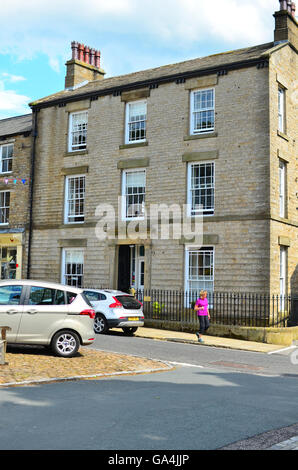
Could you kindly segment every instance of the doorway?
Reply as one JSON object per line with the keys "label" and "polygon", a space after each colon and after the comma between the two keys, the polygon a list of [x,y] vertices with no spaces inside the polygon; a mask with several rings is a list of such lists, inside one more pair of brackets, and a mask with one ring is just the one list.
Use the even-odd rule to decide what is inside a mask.
{"label": "doorway", "polygon": [[142,245],[120,245],[119,248],[118,277],[118,289],[125,292],[129,292],[131,288],[138,290],[144,290],[145,264],[145,247]]}
{"label": "doorway", "polygon": [[129,245],[120,245],[119,248],[118,272],[118,290],[129,293],[130,285],[130,249]]}

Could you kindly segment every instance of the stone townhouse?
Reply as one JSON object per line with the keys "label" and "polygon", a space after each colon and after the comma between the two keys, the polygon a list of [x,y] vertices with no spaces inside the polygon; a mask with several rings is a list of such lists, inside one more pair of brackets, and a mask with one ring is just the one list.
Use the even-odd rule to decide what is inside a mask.
{"label": "stone townhouse", "polygon": [[30,183],[31,179],[31,148],[32,114],[0,120],[0,247],[1,279],[19,279],[27,277],[27,256],[29,235],[30,217],[31,187]]}
{"label": "stone townhouse", "polygon": [[[67,62],[65,89],[55,94],[31,103],[35,121],[36,142],[33,149],[34,164],[33,235],[30,253],[30,276],[71,284],[97,287],[173,289],[284,293],[298,289],[297,146],[297,112],[298,92],[297,61],[298,39],[294,3],[280,1],[280,11],[275,12],[275,28],[273,42],[111,78],[104,78],[99,52],[77,43],[72,43],[72,59]],[[182,233],[179,238],[152,236],[148,224],[140,228],[150,207],[162,203],[167,206],[188,204],[187,221],[203,220],[203,236],[199,241]],[[108,239],[99,239],[98,229],[104,203],[112,207],[117,221],[107,227]],[[140,229],[140,237],[136,238],[124,230],[133,223]],[[170,213],[170,224],[174,226],[175,214]],[[165,213],[155,220],[164,221]]]}

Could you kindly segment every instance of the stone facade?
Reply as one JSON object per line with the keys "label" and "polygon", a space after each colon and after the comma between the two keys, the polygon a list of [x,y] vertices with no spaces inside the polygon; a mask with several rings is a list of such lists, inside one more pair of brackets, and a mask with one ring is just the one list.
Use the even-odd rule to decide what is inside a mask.
{"label": "stone facade", "polygon": [[[270,264],[270,289],[275,292],[279,291],[280,246],[285,246],[287,251],[287,276],[286,283],[288,291],[298,292],[298,223],[297,208],[298,186],[297,182],[298,172],[298,155],[297,151],[298,129],[297,123],[298,103],[298,77],[297,72],[298,68],[297,51],[288,46],[279,48],[270,58],[269,79],[270,101],[270,144],[270,213],[271,217],[270,226],[270,245],[271,249]],[[279,182],[278,173],[280,159],[285,163],[287,184],[286,191],[286,211],[284,219],[280,217],[279,208]],[[284,134],[278,131],[277,109],[278,99],[278,89],[280,85],[285,89],[286,97],[286,105],[285,109],[286,121]]]}
{"label": "stone facade", "polygon": [[27,274],[28,231],[29,225],[30,203],[31,152],[32,146],[31,134],[32,120],[31,115],[27,115],[0,121],[0,149],[9,146],[13,146],[12,163],[12,167],[11,171],[6,171],[1,167],[2,171],[0,175],[0,192],[10,192],[9,214],[7,223],[1,223],[0,230],[1,279],[10,278],[26,278]]}
{"label": "stone facade", "polygon": [[[235,54],[234,63],[232,54],[212,56],[199,62],[190,61],[170,67],[111,79],[98,80],[81,87],[79,91],[58,94],[32,103],[33,111],[38,110],[38,134],[36,147],[33,219],[34,223],[30,277],[63,282],[64,251],[81,249],[84,257],[84,286],[119,288],[119,263],[125,246],[141,252],[140,245],[145,247],[139,261],[143,264],[144,288],[171,289],[187,289],[188,250],[199,250],[199,246],[181,236],[178,240],[149,239],[148,233],[138,241],[123,237],[102,241],[96,237],[97,207],[103,204],[111,204],[118,218],[118,199],[122,192],[123,170],[146,168],[146,208],[153,204],[186,204],[188,191],[188,165],[197,162],[213,162],[215,171],[215,214],[203,217],[204,235],[201,245],[214,251],[214,290],[219,291],[262,292],[279,293],[280,246],[287,246],[287,290],[298,290],[297,260],[298,254],[297,235],[297,51],[289,42],[278,44],[272,43]],[[215,127],[213,132],[197,135],[190,135],[190,97],[193,90],[210,89],[215,89]],[[84,224],[67,224],[64,219],[66,178],[71,175],[85,175],[86,186],[84,216]],[[147,132],[145,143],[127,144],[125,140],[125,117],[126,103],[145,98],[147,105]],[[70,114],[88,110],[87,149],[72,152],[68,148]],[[279,159],[286,161],[287,175],[287,212],[285,220],[279,217]],[[286,89],[286,134],[278,132],[278,83]],[[291,36],[297,30],[297,23],[294,18],[291,22]]]}

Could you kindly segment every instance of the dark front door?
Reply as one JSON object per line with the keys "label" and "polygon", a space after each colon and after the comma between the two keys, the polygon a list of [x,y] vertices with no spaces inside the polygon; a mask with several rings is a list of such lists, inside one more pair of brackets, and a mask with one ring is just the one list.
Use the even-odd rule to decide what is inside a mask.
{"label": "dark front door", "polygon": [[118,276],[118,289],[124,292],[129,292],[130,288],[130,249],[129,245],[123,245],[119,246],[119,253]]}

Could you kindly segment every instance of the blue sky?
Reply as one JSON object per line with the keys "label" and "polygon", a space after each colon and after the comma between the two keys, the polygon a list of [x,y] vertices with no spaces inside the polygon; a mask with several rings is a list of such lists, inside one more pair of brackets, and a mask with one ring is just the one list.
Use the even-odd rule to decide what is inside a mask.
{"label": "blue sky", "polygon": [[56,92],[64,88],[65,62],[71,58],[70,42],[74,40],[101,50],[101,66],[106,72],[106,77],[115,76],[225,51],[273,41],[274,22],[273,13],[279,9],[279,0],[102,0],[52,0],[48,3],[37,0],[11,0],[1,5],[0,49],[0,119],[23,114],[30,112],[29,102]]}

